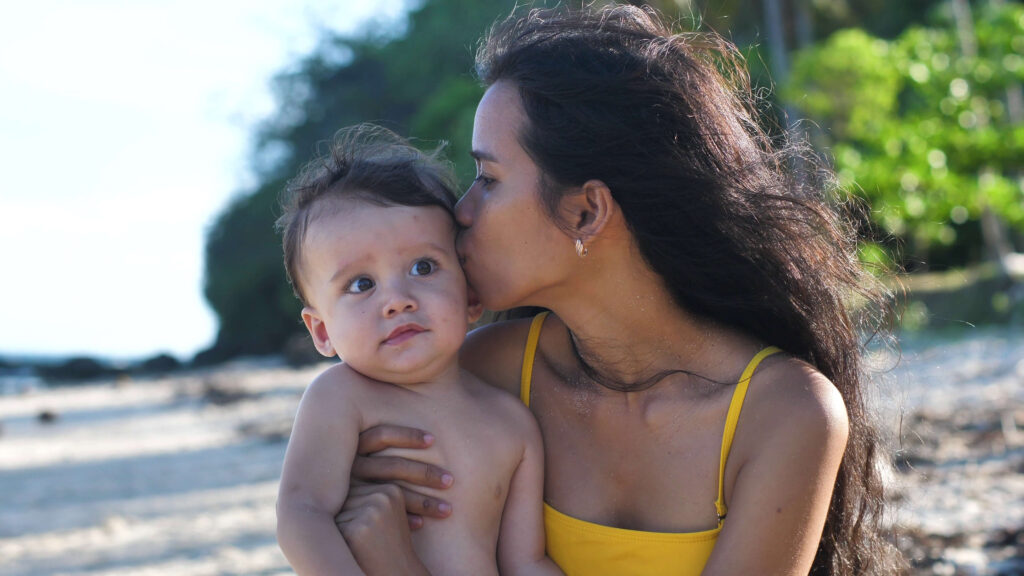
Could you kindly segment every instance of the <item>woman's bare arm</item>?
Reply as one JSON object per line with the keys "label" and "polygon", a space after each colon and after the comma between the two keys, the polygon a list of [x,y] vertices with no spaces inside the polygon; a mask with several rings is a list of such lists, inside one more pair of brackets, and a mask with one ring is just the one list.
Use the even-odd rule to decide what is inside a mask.
{"label": "woman's bare arm", "polygon": [[811,567],[827,516],[832,492],[848,436],[848,419],[843,401],[838,391],[825,377],[802,363],[791,361],[773,371],[773,377],[760,382],[752,404],[744,408],[736,436],[747,444],[742,464],[735,476],[724,527],[704,571],[704,576],[721,576],[737,574],[806,575]]}
{"label": "woman's bare arm", "polygon": [[523,357],[531,320],[527,318],[484,325],[470,332],[460,350],[460,365],[483,381],[518,397]]}

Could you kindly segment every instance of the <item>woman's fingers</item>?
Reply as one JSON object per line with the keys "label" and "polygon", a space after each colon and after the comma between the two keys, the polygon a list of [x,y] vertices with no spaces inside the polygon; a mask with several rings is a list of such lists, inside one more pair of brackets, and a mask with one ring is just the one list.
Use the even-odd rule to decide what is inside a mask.
{"label": "woman's fingers", "polygon": [[[366,504],[364,500],[353,500],[361,496],[377,493],[381,483],[405,482],[412,485],[440,489],[449,488],[454,482],[453,476],[442,468],[429,464],[403,458],[387,456],[368,456],[389,448],[423,449],[430,446],[434,439],[432,435],[420,429],[391,425],[379,425],[368,429],[360,434],[356,457],[352,465],[350,489],[345,505],[347,509],[353,501],[358,505]],[[410,528],[417,529],[423,525],[423,517],[444,518],[450,515],[452,510],[449,502],[394,486],[403,498]]]}
{"label": "woman's fingers", "polygon": [[434,438],[431,434],[419,429],[394,425],[382,424],[370,428],[360,433],[357,448],[357,455],[367,455],[375,453],[390,447],[420,449],[429,447],[433,442]]}
{"label": "woman's fingers", "polygon": [[[401,491],[407,513],[411,516],[412,527],[416,529],[422,525],[422,515],[434,518],[446,518],[452,514],[452,506],[445,500],[422,494],[412,490],[394,485],[397,489]],[[377,491],[381,484],[352,484],[342,510],[361,503],[359,498]]]}
{"label": "woman's fingers", "polygon": [[439,467],[429,464],[398,457],[380,456],[369,457],[365,456],[357,456],[353,463],[351,474],[353,478],[359,481],[388,482],[403,481],[414,485],[439,489],[444,489],[450,487],[454,480],[451,474]]}
{"label": "woman's fingers", "polygon": [[[452,512],[452,508],[450,504],[443,500],[420,494],[414,491],[402,488],[407,514],[420,517],[425,516],[435,518],[447,518]],[[422,518],[420,520],[422,524]]]}

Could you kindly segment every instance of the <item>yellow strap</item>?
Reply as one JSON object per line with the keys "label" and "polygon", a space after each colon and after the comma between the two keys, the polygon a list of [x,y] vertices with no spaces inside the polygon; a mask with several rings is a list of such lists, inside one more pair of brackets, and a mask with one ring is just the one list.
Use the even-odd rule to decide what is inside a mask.
{"label": "yellow strap", "polygon": [[533,364],[543,322],[549,312],[545,311],[535,316],[532,320],[524,353],[521,375],[520,397],[522,402],[529,407]]}
{"label": "yellow strap", "polygon": [[770,346],[763,349],[752,358],[743,372],[732,397],[727,416],[723,437],[721,449],[718,491],[718,498],[715,503],[720,526],[727,513],[724,496],[724,474],[726,464],[742,407],[751,377],[762,360],[770,355],[780,352],[779,348]]}

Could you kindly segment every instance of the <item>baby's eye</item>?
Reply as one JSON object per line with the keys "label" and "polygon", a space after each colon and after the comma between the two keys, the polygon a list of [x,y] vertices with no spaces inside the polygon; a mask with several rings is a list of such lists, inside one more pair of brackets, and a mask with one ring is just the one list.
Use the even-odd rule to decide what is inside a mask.
{"label": "baby's eye", "polygon": [[411,268],[410,273],[415,276],[425,276],[431,274],[436,269],[437,265],[435,261],[431,259],[425,258],[416,261]]}
{"label": "baby's eye", "polygon": [[482,184],[485,188],[489,186],[494,183],[494,179],[485,175],[481,173],[476,176],[473,183],[478,183]]}
{"label": "baby's eye", "polygon": [[351,281],[346,288],[346,292],[351,293],[362,293],[371,290],[375,285],[373,280],[365,276],[361,276]]}

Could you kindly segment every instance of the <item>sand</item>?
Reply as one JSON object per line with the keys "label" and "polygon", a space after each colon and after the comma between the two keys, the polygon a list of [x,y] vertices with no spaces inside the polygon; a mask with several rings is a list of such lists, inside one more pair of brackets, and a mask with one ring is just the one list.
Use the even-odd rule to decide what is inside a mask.
{"label": "sand", "polygon": [[[0,399],[0,576],[77,574],[104,575],[266,575],[291,573],[274,536],[276,490],[290,425],[302,391],[324,365],[292,370],[271,359],[241,361],[213,369],[144,380],[105,382],[73,387],[29,390]],[[872,357],[872,366],[886,368],[875,375],[870,397],[896,465],[889,476],[894,507],[891,518],[901,546],[915,563],[915,574],[1024,574],[1024,430],[1024,338],[1009,329],[975,331],[954,340],[906,338],[899,363],[890,352]],[[37,416],[46,410],[56,415],[54,422],[41,422]]]}

